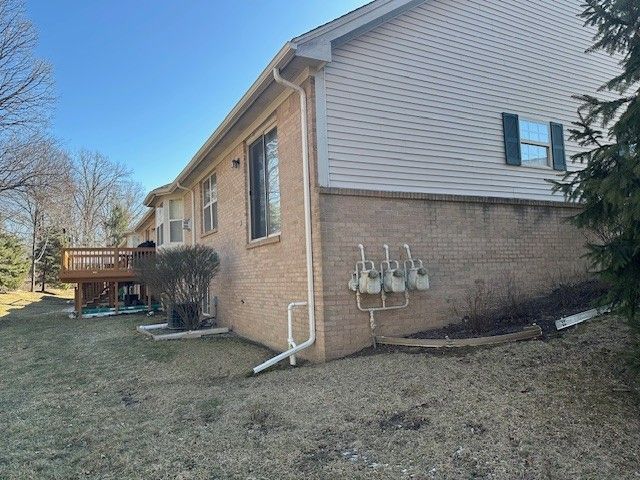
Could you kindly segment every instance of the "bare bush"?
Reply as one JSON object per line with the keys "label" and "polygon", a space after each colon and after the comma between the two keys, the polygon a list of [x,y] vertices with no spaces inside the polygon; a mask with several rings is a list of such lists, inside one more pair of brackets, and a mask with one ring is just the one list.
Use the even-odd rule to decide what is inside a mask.
{"label": "bare bush", "polygon": [[219,257],[216,251],[209,247],[201,245],[193,245],[161,250],[154,256],[140,260],[135,267],[142,282],[149,286],[152,292],[162,298],[168,310],[175,312],[179,317],[186,329],[190,330],[197,329],[200,325],[202,302],[207,294],[211,282],[219,267]]}
{"label": "bare bush", "polygon": [[523,317],[528,316],[530,313],[526,307],[527,296],[522,289],[522,287],[511,274],[507,274],[502,291],[505,291],[506,312],[506,316],[512,320]]}
{"label": "bare bush", "polygon": [[481,279],[476,279],[472,288],[468,291],[462,311],[454,307],[456,315],[462,316],[462,320],[468,327],[472,331],[476,333],[483,333],[488,331],[493,327],[492,309],[494,302],[494,296],[492,292],[486,285],[485,281]]}

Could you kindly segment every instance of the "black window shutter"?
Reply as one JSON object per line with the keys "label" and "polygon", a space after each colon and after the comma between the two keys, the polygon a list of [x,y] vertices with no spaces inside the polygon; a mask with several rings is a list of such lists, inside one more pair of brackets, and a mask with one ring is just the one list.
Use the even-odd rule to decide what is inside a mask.
{"label": "black window shutter", "polygon": [[563,132],[563,125],[558,123],[550,122],[552,150],[553,166],[554,170],[566,171],[566,162],[564,141]]}
{"label": "black window shutter", "polygon": [[503,121],[503,128],[506,162],[508,165],[521,166],[520,136],[519,131],[519,120],[517,114],[506,113],[502,113]]}

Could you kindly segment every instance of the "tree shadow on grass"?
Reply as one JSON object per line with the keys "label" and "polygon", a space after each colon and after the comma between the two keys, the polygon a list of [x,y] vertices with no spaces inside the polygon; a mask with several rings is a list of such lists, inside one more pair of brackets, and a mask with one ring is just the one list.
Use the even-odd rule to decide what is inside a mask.
{"label": "tree shadow on grass", "polygon": [[69,298],[69,292],[34,292],[17,291],[0,294],[0,322],[4,323],[8,321],[17,320],[26,317],[31,317],[44,314],[51,314],[58,313],[62,315],[69,313],[69,309],[73,306],[73,300]]}

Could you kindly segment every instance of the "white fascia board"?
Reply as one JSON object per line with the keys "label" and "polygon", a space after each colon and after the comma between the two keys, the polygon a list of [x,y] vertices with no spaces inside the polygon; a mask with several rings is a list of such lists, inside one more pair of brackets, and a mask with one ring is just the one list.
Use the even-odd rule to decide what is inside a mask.
{"label": "white fascia board", "polygon": [[312,40],[299,45],[296,47],[296,56],[317,60],[325,62],[330,62],[332,59],[332,46],[330,42]]}

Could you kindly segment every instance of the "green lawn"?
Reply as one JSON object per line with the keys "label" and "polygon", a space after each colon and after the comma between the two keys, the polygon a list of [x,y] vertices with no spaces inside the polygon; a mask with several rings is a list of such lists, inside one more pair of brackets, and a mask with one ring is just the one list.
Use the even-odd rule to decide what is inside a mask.
{"label": "green lawn", "polygon": [[595,320],[549,342],[535,341],[455,354],[391,352],[351,358],[322,365],[278,370],[255,377],[245,377],[247,370],[272,354],[268,350],[230,336],[186,341],[155,342],[135,332],[135,325],[157,321],[139,315],[72,321],[62,310],[69,307],[65,298],[45,296],[0,318],[0,478],[208,479],[213,478],[293,479],[305,478],[480,479],[640,478],[640,404],[621,355],[627,342],[627,329],[613,318]]}

